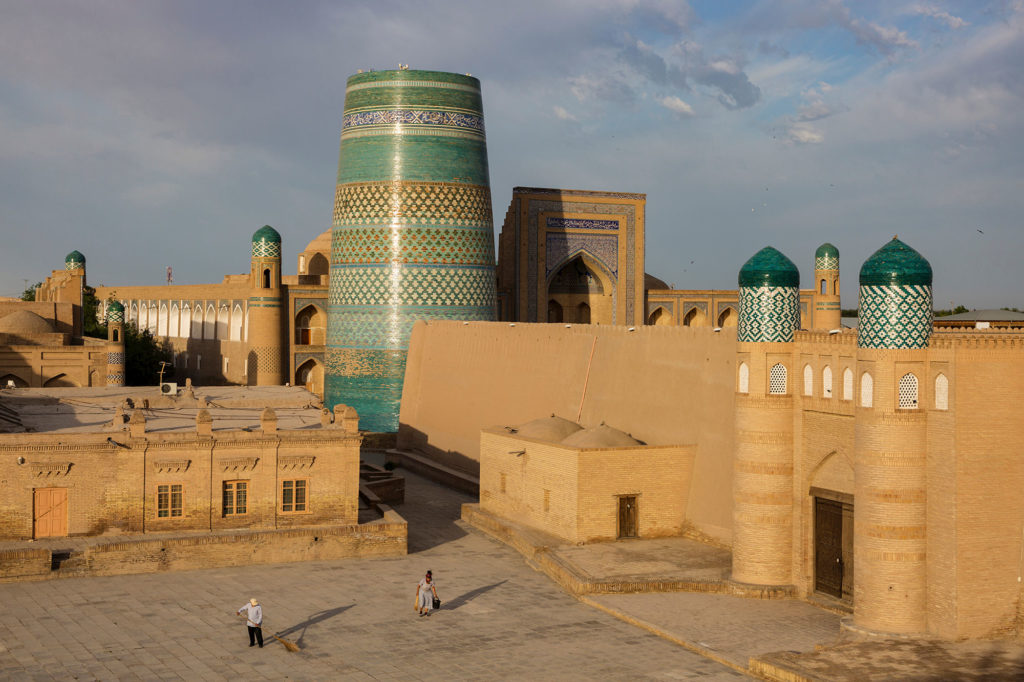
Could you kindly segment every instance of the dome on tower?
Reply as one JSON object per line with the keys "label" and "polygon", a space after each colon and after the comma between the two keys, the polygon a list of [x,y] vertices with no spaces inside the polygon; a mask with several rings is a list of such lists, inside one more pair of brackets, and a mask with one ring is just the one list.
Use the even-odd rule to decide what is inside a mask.
{"label": "dome on tower", "polygon": [[826,242],[817,248],[815,255],[816,258],[829,257],[839,258],[839,253],[838,248],[831,244]]}
{"label": "dome on tower", "polygon": [[252,240],[253,243],[261,242],[267,242],[280,244],[282,240],[280,235],[273,227],[266,225],[257,230],[253,235]]}
{"label": "dome on tower", "polygon": [[799,287],[799,271],[796,265],[787,257],[775,248],[769,246],[760,250],[745,263],[739,271],[738,282],[740,287]]}
{"label": "dome on tower", "polygon": [[918,252],[901,241],[896,236],[867,259],[861,267],[859,281],[861,286],[908,286],[912,285],[927,286],[932,285],[933,275],[930,263]]}
{"label": "dome on tower", "polygon": [[83,254],[76,250],[74,250],[68,254],[65,259],[65,264],[68,269],[72,269],[72,266],[77,267],[84,267],[86,260]]}
{"label": "dome on tower", "polygon": [[119,301],[112,301],[107,304],[106,311],[106,318],[108,322],[124,322],[125,307]]}

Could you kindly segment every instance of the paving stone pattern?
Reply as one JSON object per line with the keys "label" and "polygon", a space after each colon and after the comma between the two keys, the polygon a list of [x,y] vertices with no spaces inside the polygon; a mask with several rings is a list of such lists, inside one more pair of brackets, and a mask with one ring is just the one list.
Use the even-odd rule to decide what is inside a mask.
{"label": "paving stone pattern", "polygon": [[[407,473],[407,502],[399,509],[410,521],[410,554],[406,557],[272,565],[160,574],[71,579],[0,585],[0,679],[64,679],[224,680],[229,679],[434,680],[527,679],[531,680],[734,679],[742,675],[572,599],[541,574],[530,569],[515,551],[457,522],[460,504],[470,499]],[[427,568],[433,570],[444,606],[430,617],[418,617],[412,605],[416,583]],[[233,613],[251,596],[264,604],[266,647],[249,649],[244,620]],[[303,649],[292,654],[268,635],[277,631]]]}

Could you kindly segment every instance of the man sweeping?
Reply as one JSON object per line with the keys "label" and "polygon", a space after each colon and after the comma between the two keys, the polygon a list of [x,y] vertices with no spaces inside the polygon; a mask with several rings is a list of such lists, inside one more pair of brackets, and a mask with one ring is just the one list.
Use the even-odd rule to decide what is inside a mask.
{"label": "man sweeping", "polygon": [[249,647],[255,646],[258,641],[259,648],[263,648],[263,639],[261,626],[263,619],[262,608],[256,599],[252,598],[249,602],[238,609],[237,614],[242,615],[244,611],[247,618],[248,631],[250,642]]}

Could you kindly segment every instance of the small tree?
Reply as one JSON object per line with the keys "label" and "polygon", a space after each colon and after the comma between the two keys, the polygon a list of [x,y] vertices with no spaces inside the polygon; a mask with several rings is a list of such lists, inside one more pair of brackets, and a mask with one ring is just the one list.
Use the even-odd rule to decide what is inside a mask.
{"label": "small tree", "polygon": [[95,294],[95,288],[87,286],[83,287],[83,332],[84,336],[106,339],[108,331],[105,320],[101,321],[98,316],[99,302]]}
{"label": "small tree", "polygon": [[125,384],[131,386],[153,386],[159,381],[161,362],[169,363],[163,374],[164,381],[174,376],[173,355],[167,344],[155,338],[148,329],[140,331],[135,324],[126,324],[124,330],[125,352]]}
{"label": "small tree", "polygon": [[22,301],[36,301],[36,290],[43,282],[37,282],[37,283],[28,288],[24,290],[20,297]]}

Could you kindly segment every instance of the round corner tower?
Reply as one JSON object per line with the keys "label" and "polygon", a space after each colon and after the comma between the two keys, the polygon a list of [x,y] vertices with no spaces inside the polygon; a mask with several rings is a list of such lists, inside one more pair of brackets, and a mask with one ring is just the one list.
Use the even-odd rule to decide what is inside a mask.
{"label": "round corner tower", "polygon": [[926,631],[926,517],[927,431],[926,414],[918,405],[919,385],[924,381],[933,315],[931,266],[922,255],[895,237],[865,261],[860,271],[857,365],[859,387],[856,417],[854,453],[855,492],[854,507],[854,553],[855,625],[869,630],[898,633],[922,633]]}
{"label": "round corner tower", "polygon": [[281,385],[285,383],[283,353],[281,272],[281,236],[272,226],[265,225],[254,233],[252,239],[250,286],[250,294],[248,302],[248,351],[247,362],[248,384],[258,386]]}
{"label": "round corner tower", "polygon": [[814,328],[830,330],[841,328],[840,274],[839,269],[839,250],[833,245],[827,242],[818,247],[815,254]]}
{"label": "round corner tower", "polygon": [[108,332],[107,355],[107,367],[106,386],[125,386],[125,344],[124,333],[125,311],[124,307],[120,302],[111,301],[107,304],[106,313],[106,320]]}
{"label": "round corner tower", "polygon": [[799,271],[792,261],[773,247],[765,247],[744,264],[739,273],[739,317],[737,329],[737,378],[733,499],[734,526],[732,579],[737,582],[761,585],[792,585],[793,509],[793,335],[800,325]]}
{"label": "round corner tower", "polygon": [[338,404],[354,406],[366,431],[396,431],[408,345],[413,324],[419,320],[494,320],[496,299],[493,225],[480,82],[469,75],[404,69],[356,74],[347,80],[332,231],[324,403],[329,409]]}

